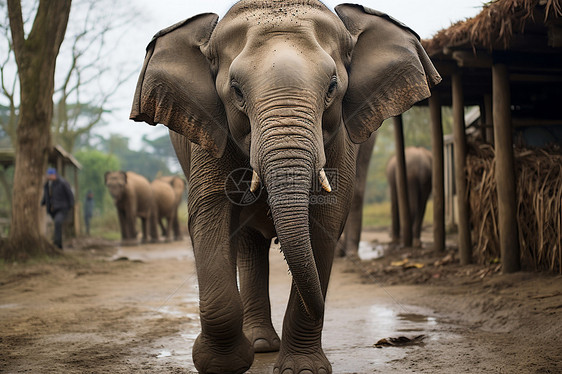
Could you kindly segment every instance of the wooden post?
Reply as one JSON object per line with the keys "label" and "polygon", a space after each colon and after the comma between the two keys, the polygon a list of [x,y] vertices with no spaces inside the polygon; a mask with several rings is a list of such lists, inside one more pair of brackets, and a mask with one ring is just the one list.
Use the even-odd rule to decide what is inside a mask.
{"label": "wooden post", "polygon": [[494,143],[493,117],[492,104],[492,98],[490,94],[484,94],[484,114],[486,129],[486,143],[493,145]]}
{"label": "wooden post", "polygon": [[434,250],[440,252],[445,251],[445,221],[444,188],[444,164],[442,120],[441,105],[439,93],[434,91],[429,99],[429,104],[432,127],[432,154],[433,158],[432,173],[433,216],[433,228]]}
{"label": "wooden post", "polygon": [[[57,174],[61,176],[66,179],[66,175],[64,166],[62,158],[62,156],[56,158],[56,166]],[[58,153],[54,153],[57,154],[58,156]]]}
{"label": "wooden post", "polygon": [[77,238],[81,233],[81,208],[80,193],[78,173],[79,172],[78,167],[74,167],[74,193],[75,197],[74,216],[74,234]]}
{"label": "wooden post", "polygon": [[444,153],[446,164],[445,174],[446,192],[446,206],[447,224],[452,227],[456,227],[456,211],[454,195],[455,194],[454,175],[454,163],[453,150],[454,146],[453,144],[449,145],[444,144]]}
{"label": "wooden post", "polygon": [[507,68],[505,64],[499,63],[492,66],[493,115],[495,146],[496,177],[498,201],[498,221],[501,253],[502,269],[503,273],[512,273],[520,270],[520,248],[518,234],[515,181],[511,115],[511,102],[509,81]]}
{"label": "wooden post", "polygon": [[396,180],[399,210],[399,218],[401,231],[402,242],[405,247],[411,247],[413,242],[412,223],[410,213],[408,193],[407,177],[404,148],[404,140],[402,116],[400,115],[393,118],[395,134],[396,162],[397,160],[396,176]]}
{"label": "wooden post", "polygon": [[472,250],[470,233],[469,212],[469,205],[467,192],[466,165],[466,138],[464,116],[464,98],[462,86],[462,79],[460,71],[452,74],[452,98],[453,120],[454,146],[455,176],[457,197],[458,215],[459,216],[458,229],[459,253],[461,265],[466,265],[471,263],[472,259]]}

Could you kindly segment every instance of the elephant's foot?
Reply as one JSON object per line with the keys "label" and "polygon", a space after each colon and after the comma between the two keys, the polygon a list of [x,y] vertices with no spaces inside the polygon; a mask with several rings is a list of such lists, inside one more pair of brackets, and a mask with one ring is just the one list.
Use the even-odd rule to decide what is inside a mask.
{"label": "elephant's foot", "polygon": [[419,238],[415,238],[414,240],[413,238],[413,247],[417,248],[421,248],[422,247],[421,240]]}
{"label": "elephant's foot", "polygon": [[200,334],[194,344],[192,353],[195,366],[199,373],[204,374],[216,374],[220,373],[229,374],[240,374],[245,372],[251,367],[254,356],[254,349],[244,335],[227,347],[219,347],[209,339]]}
{"label": "elephant's foot", "polygon": [[244,331],[245,335],[253,346],[256,353],[274,352],[279,351],[280,345],[280,339],[278,335],[272,326],[259,326],[261,327],[245,328]]}
{"label": "elephant's foot", "polygon": [[280,353],[274,368],[273,374],[332,374],[332,368],[330,363],[322,351],[306,354],[288,354],[284,355]]}

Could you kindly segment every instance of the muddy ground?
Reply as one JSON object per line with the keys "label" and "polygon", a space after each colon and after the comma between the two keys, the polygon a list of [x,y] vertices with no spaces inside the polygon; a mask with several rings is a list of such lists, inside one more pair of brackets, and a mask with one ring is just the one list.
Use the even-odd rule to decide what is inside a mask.
{"label": "muddy ground", "polygon": [[[562,373],[562,276],[524,272],[504,276],[497,265],[460,267],[452,249],[443,254],[433,255],[426,240],[424,249],[389,249],[385,232],[364,232],[363,254],[369,255],[371,247],[386,251],[382,258],[366,261],[338,259],[334,265],[327,301],[323,345],[335,373]],[[189,241],[122,248],[113,243],[90,239],[75,242],[65,258],[47,263],[4,265],[0,274],[0,373],[195,373],[191,357],[191,347],[199,329],[197,302],[197,284]],[[291,280],[281,256],[275,248],[271,253],[271,287],[274,323],[279,332]],[[258,354],[249,373],[271,373],[276,354]]]}

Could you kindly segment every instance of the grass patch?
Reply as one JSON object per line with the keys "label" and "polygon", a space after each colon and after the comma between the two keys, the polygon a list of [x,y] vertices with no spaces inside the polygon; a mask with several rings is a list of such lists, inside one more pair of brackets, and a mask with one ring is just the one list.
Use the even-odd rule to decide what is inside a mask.
{"label": "grass patch", "polygon": [[[102,238],[108,240],[121,240],[121,233],[117,213],[115,210],[106,213],[102,216],[94,216],[90,224],[90,236]],[[140,222],[139,225],[140,228]]]}
{"label": "grass patch", "polygon": [[385,227],[389,227],[391,224],[391,205],[388,201],[386,202],[376,203],[364,205],[363,210],[363,227],[372,227],[376,228]]}
{"label": "grass patch", "polygon": [[[363,228],[377,228],[390,227],[392,222],[390,201],[383,202],[364,205],[363,210]],[[423,224],[433,224],[433,202],[431,198],[427,204],[423,222]]]}

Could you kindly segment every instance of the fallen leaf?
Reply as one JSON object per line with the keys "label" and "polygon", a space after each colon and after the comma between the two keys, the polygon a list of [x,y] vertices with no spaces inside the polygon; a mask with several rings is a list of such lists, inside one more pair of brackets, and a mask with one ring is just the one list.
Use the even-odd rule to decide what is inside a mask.
{"label": "fallen leaf", "polygon": [[420,269],[424,267],[424,264],[418,263],[409,263],[411,264],[407,264],[403,267],[406,269],[415,268]]}
{"label": "fallen leaf", "polygon": [[398,267],[404,266],[409,261],[408,258],[406,258],[400,261],[393,261],[391,262],[391,266]]}
{"label": "fallen leaf", "polygon": [[419,335],[412,338],[407,338],[409,337],[402,336],[395,338],[391,337],[389,338],[385,338],[381,339],[376,343],[374,345],[375,348],[392,347],[397,347],[413,345],[421,344],[426,336],[424,335]]}

